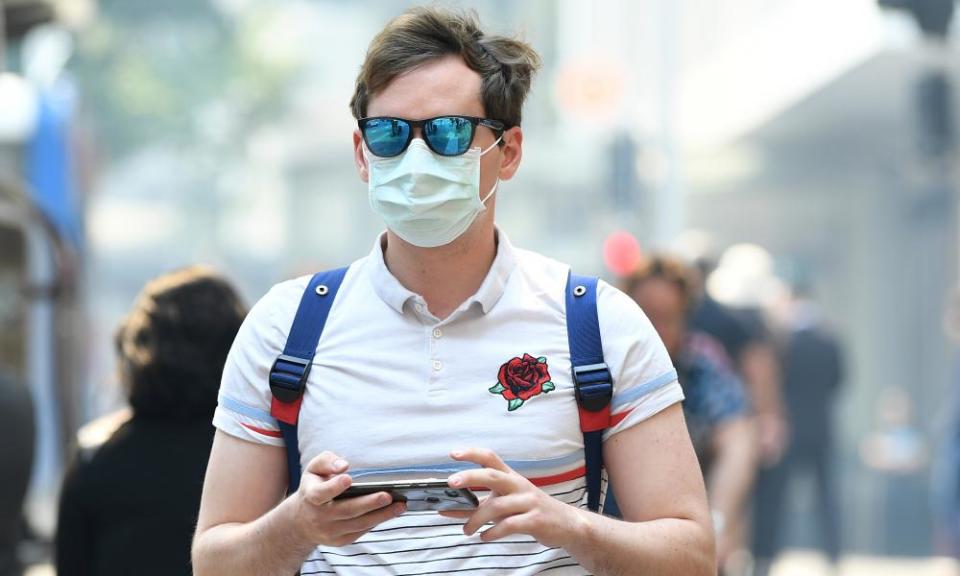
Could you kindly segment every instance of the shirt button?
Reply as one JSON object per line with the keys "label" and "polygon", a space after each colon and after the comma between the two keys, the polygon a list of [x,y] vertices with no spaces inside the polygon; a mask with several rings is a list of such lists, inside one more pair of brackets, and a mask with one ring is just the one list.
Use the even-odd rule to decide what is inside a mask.
{"label": "shirt button", "polygon": [[433,370],[438,371],[442,369],[442,362],[438,360],[434,360],[432,364]]}
{"label": "shirt button", "polygon": [[437,328],[433,330],[433,337],[435,338],[439,338],[441,337],[443,333],[441,329]]}

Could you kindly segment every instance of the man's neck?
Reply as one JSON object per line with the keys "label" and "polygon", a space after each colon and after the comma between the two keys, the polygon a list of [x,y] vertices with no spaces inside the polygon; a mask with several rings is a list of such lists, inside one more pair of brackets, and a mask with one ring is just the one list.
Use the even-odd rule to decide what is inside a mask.
{"label": "man's neck", "polygon": [[476,293],[490,269],[497,252],[496,235],[492,225],[486,226],[481,225],[472,227],[449,245],[435,248],[420,248],[404,242],[391,232],[387,232],[387,244],[384,251],[385,265],[403,286],[424,298],[431,313],[438,318],[443,319],[449,316],[468,298]]}

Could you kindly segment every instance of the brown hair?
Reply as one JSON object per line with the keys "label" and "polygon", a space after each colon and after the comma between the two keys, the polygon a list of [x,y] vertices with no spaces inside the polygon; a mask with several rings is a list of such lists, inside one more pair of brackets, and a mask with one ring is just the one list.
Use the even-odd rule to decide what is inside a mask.
{"label": "brown hair", "polygon": [[366,116],[369,99],[384,89],[393,79],[430,61],[448,55],[459,55],[469,67],[482,77],[481,96],[486,116],[504,123],[507,128],[520,125],[522,105],[529,91],[533,75],[540,66],[540,57],[529,44],[512,38],[485,35],[482,31],[475,13],[450,10],[436,7],[415,7],[390,21],[371,43],[356,81],[355,91],[350,103],[353,116],[358,119]]}
{"label": "brown hair", "polygon": [[652,279],[659,279],[669,282],[679,291],[683,301],[685,309],[689,309],[694,297],[687,267],[678,259],[664,255],[654,255],[641,262],[635,271],[621,280],[621,290],[632,297],[633,292],[643,283]]}
{"label": "brown hair", "polygon": [[173,419],[201,417],[211,417],[216,406],[222,369],[231,345],[246,314],[246,309],[239,295],[229,281],[208,268],[193,266],[162,275],[149,281],[139,295],[130,311],[116,331],[115,344],[120,365],[121,379],[127,391],[131,407],[137,415]]}

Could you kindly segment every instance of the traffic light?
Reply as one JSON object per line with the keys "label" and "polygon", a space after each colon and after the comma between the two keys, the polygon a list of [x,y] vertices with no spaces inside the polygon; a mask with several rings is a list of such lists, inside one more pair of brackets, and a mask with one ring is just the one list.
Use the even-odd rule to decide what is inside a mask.
{"label": "traffic light", "polygon": [[928,35],[942,38],[947,36],[954,11],[955,0],[878,0],[880,7],[905,10],[911,13],[923,32]]}

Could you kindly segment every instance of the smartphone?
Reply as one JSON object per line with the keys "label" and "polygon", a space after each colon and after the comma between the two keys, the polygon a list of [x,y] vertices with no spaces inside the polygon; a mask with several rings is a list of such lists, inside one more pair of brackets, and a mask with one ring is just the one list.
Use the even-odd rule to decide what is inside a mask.
{"label": "smartphone", "polygon": [[408,512],[428,512],[476,509],[479,504],[477,496],[468,488],[451,488],[446,479],[430,479],[359,482],[353,483],[348,489],[334,499],[341,499],[361,496],[381,492],[386,492],[390,494],[395,502],[406,502]]}

